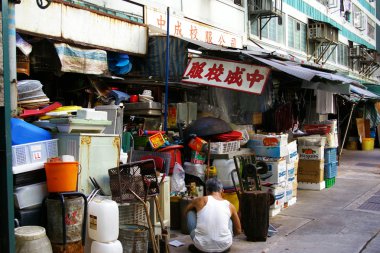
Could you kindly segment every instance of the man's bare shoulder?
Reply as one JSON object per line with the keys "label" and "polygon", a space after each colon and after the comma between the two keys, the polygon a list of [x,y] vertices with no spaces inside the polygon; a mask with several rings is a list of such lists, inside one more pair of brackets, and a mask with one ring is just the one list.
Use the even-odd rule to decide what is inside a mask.
{"label": "man's bare shoulder", "polygon": [[208,198],[207,196],[203,196],[205,197],[200,197],[196,198],[192,201],[194,206],[198,209],[200,209],[204,207],[206,205]]}

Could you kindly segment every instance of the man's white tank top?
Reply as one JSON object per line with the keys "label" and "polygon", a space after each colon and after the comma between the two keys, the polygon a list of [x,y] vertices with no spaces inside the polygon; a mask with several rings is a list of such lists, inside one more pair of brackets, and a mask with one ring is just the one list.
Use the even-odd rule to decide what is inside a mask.
{"label": "man's white tank top", "polygon": [[229,221],[231,217],[230,204],[227,200],[215,200],[212,196],[208,196],[207,204],[197,213],[197,225],[195,231],[194,243],[196,247],[203,251],[208,252],[222,252],[229,248],[232,244],[232,236],[231,232],[228,227]]}

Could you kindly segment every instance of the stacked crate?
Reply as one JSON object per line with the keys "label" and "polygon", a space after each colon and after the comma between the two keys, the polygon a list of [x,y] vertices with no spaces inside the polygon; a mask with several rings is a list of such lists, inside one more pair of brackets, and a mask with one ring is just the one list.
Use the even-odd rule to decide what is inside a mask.
{"label": "stacked crate", "polygon": [[324,169],[324,176],[326,187],[327,188],[333,187],[335,183],[335,179],[337,175],[337,169],[338,165],[337,156],[337,148],[325,148],[324,153],[325,160]]}

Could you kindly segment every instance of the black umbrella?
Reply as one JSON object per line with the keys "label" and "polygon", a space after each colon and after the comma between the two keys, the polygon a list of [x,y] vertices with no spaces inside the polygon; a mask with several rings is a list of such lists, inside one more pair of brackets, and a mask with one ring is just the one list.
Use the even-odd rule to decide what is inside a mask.
{"label": "black umbrella", "polygon": [[198,119],[190,124],[184,131],[184,136],[185,144],[191,135],[195,135],[199,137],[206,137],[219,134],[231,132],[232,130],[228,123],[220,119],[212,117],[205,117]]}

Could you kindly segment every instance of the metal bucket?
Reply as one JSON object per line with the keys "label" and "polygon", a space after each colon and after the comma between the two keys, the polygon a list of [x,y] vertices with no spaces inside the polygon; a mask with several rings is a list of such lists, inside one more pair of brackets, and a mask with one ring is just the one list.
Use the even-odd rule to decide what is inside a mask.
{"label": "metal bucket", "polygon": [[[47,209],[47,232],[48,236],[52,243],[63,244],[74,242],[82,240],[82,228],[84,217],[85,217],[84,213],[85,205],[83,197],[78,197],[65,197],[63,204],[61,199],[51,199],[49,197],[46,201]],[[64,219],[66,234],[63,228],[63,219]],[[63,217],[62,208],[64,204],[64,217]]]}

